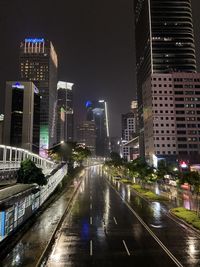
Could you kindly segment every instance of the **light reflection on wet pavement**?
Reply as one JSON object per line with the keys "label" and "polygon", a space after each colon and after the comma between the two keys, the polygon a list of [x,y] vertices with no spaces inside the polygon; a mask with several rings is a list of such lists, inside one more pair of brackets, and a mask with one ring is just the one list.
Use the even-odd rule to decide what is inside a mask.
{"label": "light reflection on wet pavement", "polygon": [[[55,243],[50,254],[46,266],[50,267],[71,266],[75,267],[90,266],[103,266],[107,267],[114,266],[127,267],[125,266],[150,267],[169,267],[174,266],[195,267],[200,266],[200,236],[193,231],[185,227],[180,226],[168,216],[168,209],[174,204],[154,202],[150,203],[139,197],[127,186],[110,179],[110,183],[117,188],[122,198],[121,199],[101,175],[102,171],[99,166],[88,168],[85,178],[80,186],[79,193],[70,212],[66,217],[60,230]],[[68,195],[63,195],[39,217],[37,223],[26,233],[22,239],[2,263],[2,266],[34,266],[41,254],[41,252],[47,243],[51,234],[54,230],[58,221],[64,212],[68,198]],[[167,251],[158,244],[150,233],[151,230],[164,245],[174,256],[177,261],[170,258]],[[146,229],[127,206],[124,201],[130,204],[131,208],[138,214],[150,230]]]}
{"label": "light reflection on wet pavement", "polygon": [[[119,191],[123,200],[127,201],[148,227],[159,239],[164,245],[162,249],[145,228],[141,224],[105,180],[99,176],[100,170],[97,168],[91,168],[84,182],[84,188],[80,193],[68,218],[64,221],[62,229],[51,253],[47,265],[48,267],[61,266],[74,266],[72,267],[89,266],[135,266],[140,267],[145,266],[160,266],[164,267],[177,266],[189,266],[193,267],[200,266],[200,236],[191,230],[179,225],[168,216],[168,210],[170,205],[156,202],[148,203],[139,197],[127,186],[115,181],[110,181],[113,185],[115,184]],[[174,255],[175,261],[169,257],[170,252]]]}

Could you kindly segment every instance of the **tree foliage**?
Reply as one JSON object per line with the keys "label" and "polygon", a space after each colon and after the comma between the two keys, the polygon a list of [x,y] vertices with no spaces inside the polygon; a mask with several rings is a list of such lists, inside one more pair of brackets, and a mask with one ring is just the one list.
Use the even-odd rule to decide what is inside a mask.
{"label": "tree foliage", "polygon": [[123,160],[117,152],[111,152],[110,155],[111,161],[114,166],[119,166],[123,165]]}
{"label": "tree foliage", "polygon": [[194,193],[195,191],[197,202],[197,213],[199,217],[199,209],[200,209],[199,205],[199,201],[200,185],[200,174],[198,172],[192,171],[190,172],[188,172],[182,173],[182,175],[180,179],[181,184],[182,183],[186,182],[192,186]]}
{"label": "tree foliage", "polygon": [[157,173],[156,171],[158,179],[164,179],[164,176],[168,174],[169,174],[167,166],[165,161],[164,160],[160,160],[162,161],[159,161],[157,169]]}
{"label": "tree foliage", "polygon": [[72,157],[72,153],[73,149],[75,149],[77,145],[75,142],[63,142],[65,143],[60,143],[56,145],[51,148],[50,148],[48,153],[50,157],[54,160],[59,161],[63,160],[64,161],[70,161]]}
{"label": "tree foliage", "polygon": [[135,160],[126,164],[126,165],[129,170],[130,175],[134,178],[138,178],[143,183],[147,182],[151,182],[155,180],[156,178],[155,174],[154,173],[154,169],[150,166],[144,161],[141,159],[139,158]]}
{"label": "tree foliage", "polygon": [[83,161],[90,156],[91,156],[91,152],[87,147],[77,146],[73,149],[72,154],[72,159],[80,164],[82,164]]}
{"label": "tree foliage", "polygon": [[86,147],[79,146],[76,142],[65,142],[67,143],[63,143],[56,145],[49,150],[49,156],[53,159],[57,160],[58,161],[63,160],[67,162],[75,161],[79,163],[82,163],[83,160],[90,156],[91,156],[91,151]]}
{"label": "tree foliage", "polygon": [[35,164],[34,162],[29,159],[28,159],[21,162],[21,166],[19,170],[17,172],[17,181],[18,183],[29,184],[36,183],[39,185],[46,185],[47,183],[47,182],[46,178],[42,172],[41,168],[38,168]]}

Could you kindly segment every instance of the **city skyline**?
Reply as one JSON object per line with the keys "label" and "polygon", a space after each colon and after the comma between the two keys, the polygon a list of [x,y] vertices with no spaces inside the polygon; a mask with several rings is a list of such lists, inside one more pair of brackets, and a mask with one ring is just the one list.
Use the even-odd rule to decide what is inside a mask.
{"label": "city skyline", "polygon": [[[48,1],[1,0],[0,5],[2,12],[0,19],[0,29],[2,33],[0,70],[0,266],[64,266],[127,267],[131,266],[144,267],[175,267],[200,267],[200,28],[198,23],[200,16],[200,0],[113,0],[57,1],[53,4]],[[193,17],[196,45],[194,40]],[[191,5],[193,1],[193,14]]]}
{"label": "city skyline", "polygon": [[[82,106],[82,110],[74,115],[80,117],[84,108],[84,102],[90,98],[101,98],[106,99],[109,103],[109,113],[113,115],[110,117],[111,124],[111,136],[115,135],[116,131],[120,136],[120,115],[128,111],[130,99],[135,98],[136,87],[136,83],[134,71],[134,44],[133,40],[134,36],[134,15],[132,1],[124,2],[123,1],[115,2],[115,10],[113,10],[113,2],[106,3],[105,1],[91,5],[89,1],[80,4],[60,2],[61,6],[49,7],[46,9],[45,1],[42,2],[39,10],[33,5],[33,1],[29,1],[30,8],[26,6],[24,0],[19,3],[12,3],[12,8],[9,1],[1,1],[0,5],[5,14],[9,13],[13,20],[10,20],[4,15],[1,20],[0,26],[2,34],[2,39],[7,41],[0,44],[1,51],[4,51],[0,65],[1,72],[0,85],[0,94],[2,95],[5,88],[5,80],[16,80],[18,68],[18,48],[21,41],[27,37],[43,37],[53,41],[60,62],[59,71],[59,80],[68,80],[74,82],[75,106]],[[199,70],[199,59],[200,57],[199,46],[200,41],[198,36],[199,28],[197,21],[199,14],[199,4],[197,0],[193,0],[193,8],[197,54],[197,64]],[[58,17],[57,21],[49,19],[54,15]],[[63,16],[67,7],[69,11],[67,16]],[[119,90],[123,87],[123,97]],[[121,102],[121,106],[118,105],[118,98]],[[2,111],[2,99],[1,101],[1,113]],[[37,19],[34,18],[37,13]],[[76,20],[72,19],[76,16]],[[112,17],[110,15],[112,10]],[[114,124],[113,121],[118,122]],[[14,21],[15,25],[11,22]]]}
{"label": "city skyline", "polygon": [[[111,125],[111,136],[120,135],[121,131],[120,124],[120,117],[122,113],[126,113],[129,109],[129,101],[136,96],[136,88],[134,46],[134,20],[133,1],[115,3],[115,10],[112,14],[112,20],[110,14],[112,7],[112,2],[108,2],[107,11],[104,10],[105,2],[101,5],[90,5],[89,1],[84,4],[79,5],[68,3],[67,6],[71,12],[69,13],[66,21],[63,19],[62,12],[59,7],[55,7],[59,17],[55,24],[55,20],[50,21],[50,16],[54,12],[53,8],[49,7],[49,12],[44,13],[45,5],[45,0],[41,5],[40,11],[36,10],[31,0],[30,3],[30,9],[24,5],[23,9],[20,10],[21,17],[13,10],[19,10],[20,3],[12,3],[12,8],[7,0],[0,3],[1,9],[9,12],[15,25],[4,15],[1,20],[0,27],[2,34],[2,39],[8,41],[0,43],[0,47],[1,51],[5,51],[2,56],[0,66],[1,71],[0,84],[0,113],[3,113],[3,103],[6,80],[15,80],[19,77],[17,75],[19,60],[19,45],[22,40],[28,37],[43,37],[53,41],[60,63],[58,73],[58,80],[70,80],[75,84],[74,89],[74,103],[77,110],[75,114],[75,120],[83,119],[84,102],[90,98],[104,98],[109,104],[109,110]],[[200,66],[200,28],[198,22],[198,17],[200,14],[200,3],[196,0],[192,0],[194,27],[194,31],[196,43],[196,51],[197,69],[199,72]],[[72,19],[77,9],[79,20],[73,21]],[[65,7],[67,2],[61,1],[61,6]],[[105,12],[103,22],[100,16]],[[123,88],[123,96],[121,95],[120,88]],[[33,14],[37,14],[37,19],[36,21]],[[118,98],[121,102],[121,106],[118,105]],[[93,21],[93,27],[89,24]],[[23,7],[23,0],[20,2]],[[110,27],[105,27],[107,23]]]}

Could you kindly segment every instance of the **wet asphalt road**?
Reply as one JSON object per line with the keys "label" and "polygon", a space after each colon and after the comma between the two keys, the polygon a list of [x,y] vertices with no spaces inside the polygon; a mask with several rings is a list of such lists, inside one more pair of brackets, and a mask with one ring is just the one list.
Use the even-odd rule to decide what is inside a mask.
{"label": "wet asphalt road", "polygon": [[[117,266],[124,267],[128,266],[147,267],[158,267],[182,266],[195,267],[200,266],[200,236],[195,232],[182,225],[177,224],[168,214],[169,205],[156,202],[149,203],[137,196],[129,187],[118,182],[109,181],[101,177],[102,173],[100,167],[93,167],[88,170],[85,178],[81,186],[80,191],[72,209],[66,218],[63,224],[57,239],[51,251],[47,265],[49,267],[71,266],[75,267],[90,266]],[[115,192],[116,187],[119,193]]]}

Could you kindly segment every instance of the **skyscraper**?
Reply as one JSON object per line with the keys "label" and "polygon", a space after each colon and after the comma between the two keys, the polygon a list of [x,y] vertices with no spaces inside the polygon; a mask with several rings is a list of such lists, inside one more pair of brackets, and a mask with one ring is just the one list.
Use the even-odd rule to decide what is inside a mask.
{"label": "skyscraper", "polygon": [[94,154],[95,156],[96,146],[96,129],[95,122],[93,121],[83,121],[82,123],[77,126],[77,139],[78,143],[82,144],[89,148],[93,156]]}
{"label": "skyscraper", "polygon": [[137,101],[132,101],[131,104],[131,112],[124,114],[122,114],[122,133],[121,152],[121,156],[125,159],[129,161],[130,160],[134,160],[132,159],[136,157],[132,155],[136,153],[138,157],[138,146],[137,148],[137,153],[135,148],[134,150],[135,144],[135,142],[130,142],[137,137],[138,137],[138,122],[137,105]]}
{"label": "skyscraper", "polygon": [[4,120],[4,114],[0,114],[0,144],[3,144],[3,134]]}
{"label": "skyscraper", "polygon": [[193,73],[175,72],[177,73],[161,74],[153,74],[147,79],[143,85],[144,124],[145,150],[146,159],[152,164],[156,165],[161,158],[171,162],[180,161],[189,161],[190,164],[195,164],[200,162],[200,131],[198,131],[200,124],[200,73]]}
{"label": "skyscraper", "polygon": [[137,133],[138,128],[137,127],[137,113],[132,112],[128,112],[130,113],[122,114],[122,139],[128,141],[129,141],[134,138]]}
{"label": "skyscraper", "polygon": [[136,47],[137,67],[137,73],[138,79],[143,81],[149,74],[154,73],[185,72],[196,72],[196,66],[195,51],[191,4],[190,0],[183,1],[167,0],[135,0]]}
{"label": "skyscraper", "polygon": [[109,155],[110,146],[109,133],[108,113],[107,104],[108,103],[103,100],[98,100],[94,101],[87,101],[86,103],[87,115],[87,119],[88,121],[92,121],[95,123],[96,131],[96,155],[98,156],[102,156],[104,157]]}
{"label": "skyscraper", "polygon": [[140,136],[140,149],[141,155],[144,155],[144,137],[142,87],[142,85],[151,74],[158,73],[185,72],[196,72],[196,65],[195,52],[193,28],[191,4],[190,0],[183,1],[167,0],[135,0],[135,21],[136,59],[137,81],[137,91],[139,116]]}
{"label": "skyscraper", "polygon": [[62,140],[67,141],[73,141],[74,129],[73,130],[74,125],[73,120],[73,93],[72,88],[74,84],[72,83],[59,81],[57,85],[57,109],[58,113],[57,124],[57,141],[59,144]]}
{"label": "skyscraper", "polygon": [[5,108],[5,122],[3,133],[3,144],[8,145],[19,147],[33,151],[37,153],[39,152],[39,146],[40,112],[40,98],[39,91],[35,85],[31,82],[10,82],[6,82]]}
{"label": "skyscraper", "polygon": [[40,152],[42,155],[44,151],[56,143],[56,115],[57,93],[57,68],[58,64],[57,59],[57,55],[53,46],[51,42],[43,39],[44,38],[27,38],[21,43],[20,50],[20,76],[21,80],[32,81],[36,86],[38,88],[41,95],[40,125]]}

